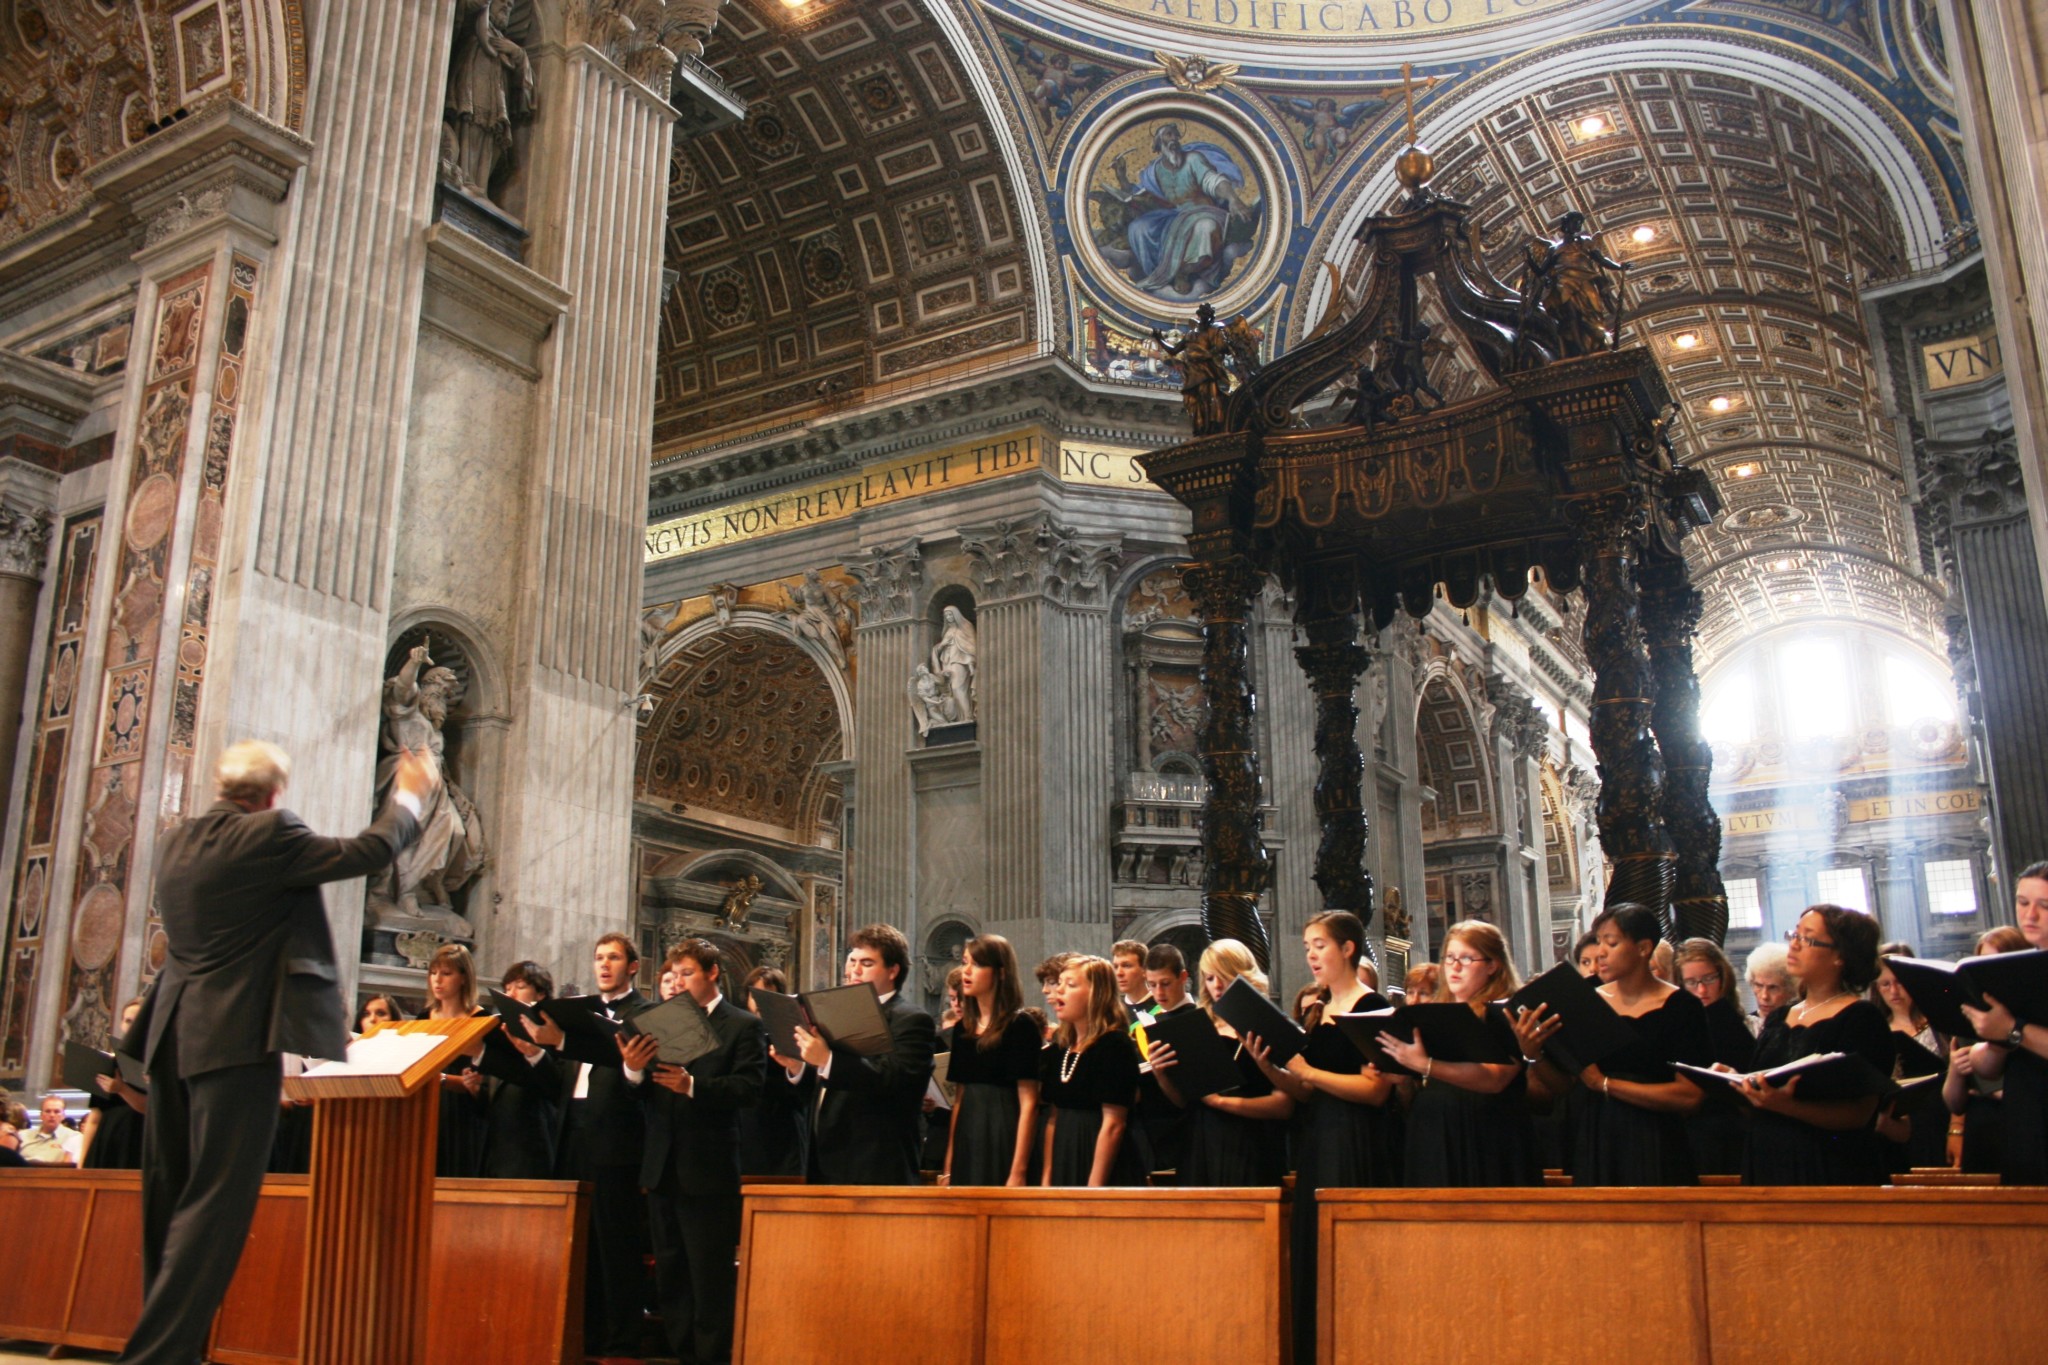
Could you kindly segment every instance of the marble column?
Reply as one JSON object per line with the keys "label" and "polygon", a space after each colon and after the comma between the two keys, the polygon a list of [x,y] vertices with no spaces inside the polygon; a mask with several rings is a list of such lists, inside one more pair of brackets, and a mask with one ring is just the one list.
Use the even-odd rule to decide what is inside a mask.
{"label": "marble column", "polygon": [[[51,537],[51,517],[47,498],[22,497],[14,487],[0,487],[0,829],[4,829],[12,815],[17,744],[21,731],[15,722],[23,718],[30,663],[34,650],[38,606]],[[12,471],[0,469],[0,479]],[[8,460],[0,464],[11,465],[21,462]]]}
{"label": "marble column", "polygon": [[915,732],[905,689],[915,667],[925,656],[923,557],[919,541],[912,539],[891,547],[870,547],[848,566],[855,579],[859,618],[854,634],[857,662],[854,742],[851,755],[857,767],[848,861],[845,922],[852,926],[878,921],[904,925],[914,902],[915,811],[908,754]]}
{"label": "marble column", "polygon": [[69,807],[51,865],[46,963],[37,988],[30,1073],[42,1074],[60,1037],[103,1042],[120,1001],[160,967],[164,944],[153,918],[149,870],[159,832],[190,811],[199,717],[220,704],[218,592],[231,533],[229,509],[249,475],[246,413],[265,367],[261,334],[271,261],[286,226],[282,205],[308,150],[303,140],[230,102],[190,118],[102,162],[88,174],[96,196],[143,224],[143,244],[134,258],[139,278],[135,353],[124,378],[105,523],[120,530],[96,582],[77,675],[86,724],[67,757],[73,774],[85,773],[82,817]]}
{"label": "marble column", "polygon": [[[234,562],[219,588],[220,633],[213,649],[222,704],[201,715],[201,753],[246,736],[276,741],[294,757],[291,805],[316,831],[353,832],[372,814],[375,744],[415,362],[454,0],[358,0],[308,10],[308,85],[303,128],[313,148],[295,193],[289,250],[269,284],[265,360],[256,374],[255,465],[231,510]],[[329,888],[328,907],[350,990],[362,915],[362,882]]]}
{"label": "marble column", "polygon": [[1319,835],[1317,812],[1318,759],[1309,737],[1317,734],[1317,693],[1298,656],[1301,634],[1296,625],[1293,598],[1268,579],[1257,614],[1255,669],[1263,778],[1262,803],[1272,814],[1264,833],[1272,859],[1272,883],[1262,908],[1278,945],[1272,977],[1275,997],[1284,999],[1308,978],[1299,952],[1293,950],[1309,918],[1323,907],[1324,897],[1315,880]]}
{"label": "marble column", "polygon": [[1504,843],[1508,933],[1515,956],[1533,975],[1551,961],[1548,885],[1542,861],[1541,796],[1537,762],[1547,741],[1548,723],[1523,685],[1504,673],[1492,672],[1485,679],[1491,714],[1487,721],[1496,780],[1495,789]]}
{"label": "marble column", "polygon": [[[979,639],[977,729],[983,757],[982,810],[989,870],[987,919],[998,931],[1015,935],[1035,921],[1108,926],[1111,871],[1109,814],[1114,800],[1112,688],[1114,681],[1106,584],[1122,552],[1114,542],[1085,539],[1041,513],[961,530],[961,543],[976,583]],[[1090,934],[1063,939],[1055,929],[1051,948],[1089,940]]]}
{"label": "marble column", "polygon": [[675,113],[666,100],[675,53],[653,44],[659,30],[597,31],[599,7],[568,6],[594,28],[569,27],[563,44],[540,44],[534,76],[542,97],[523,212],[532,234],[526,264],[570,295],[543,357],[535,446],[527,470],[523,584],[512,664],[511,768],[504,777],[499,818],[501,943],[549,961],[580,961],[598,934],[634,923],[631,829],[639,591],[652,426],[667,189]]}

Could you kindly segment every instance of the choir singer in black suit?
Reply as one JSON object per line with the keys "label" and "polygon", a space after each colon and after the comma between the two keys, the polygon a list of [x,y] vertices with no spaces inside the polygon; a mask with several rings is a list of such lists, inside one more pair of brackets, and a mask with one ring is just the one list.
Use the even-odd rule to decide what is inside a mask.
{"label": "choir singer in black suit", "polygon": [[938,1033],[932,1017],[899,995],[909,971],[909,944],[901,932],[884,923],[866,926],[852,936],[844,970],[844,984],[870,984],[877,991],[893,1042],[893,1051],[874,1057],[861,1056],[799,1028],[800,1058],[774,1057],[789,1073],[791,1083],[801,1083],[807,1067],[817,1071],[823,1093],[810,1153],[810,1179],[815,1183],[842,1185],[918,1185],[923,1099],[932,1073]]}
{"label": "choir singer in black suit", "polygon": [[166,833],[158,848],[155,892],[167,941],[166,960],[121,1048],[144,1063],[151,1079],[143,1167],[143,1310],[119,1360],[130,1365],[191,1365],[201,1357],[212,1319],[231,1281],[256,1207],[280,1114],[283,1052],[338,1059],[347,1053],[348,1024],[321,886],[381,871],[417,836],[417,814],[441,781],[431,756],[401,753],[390,802],[371,825],[352,838],[317,836],[279,803],[291,764],[279,747],[252,739],[228,747],[215,763],[216,804]]}
{"label": "choir singer in black suit", "polygon": [[736,1282],[735,1264],[741,1229],[739,1111],[759,1104],[766,1068],[766,1044],[759,1019],[725,998],[719,949],[702,938],[688,938],[671,950],[667,962],[681,988],[705,1010],[718,1049],[684,1067],[655,1062],[641,1090],[647,1116],[645,1154],[639,1181],[649,1192],[649,1215],[656,1269],[656,1300],[671,1353],[691,1365],[726,1365],[732,1355]]}

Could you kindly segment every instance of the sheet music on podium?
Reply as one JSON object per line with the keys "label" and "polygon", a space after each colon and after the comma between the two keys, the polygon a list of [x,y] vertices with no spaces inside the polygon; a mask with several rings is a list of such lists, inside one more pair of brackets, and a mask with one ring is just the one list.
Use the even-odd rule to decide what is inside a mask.
{"label": "sheet music on podium", "polygon": [[347,1059],[321,1061],[306,1068],[299,1081],[327,1081],[322,1093],[335,1098],[365,1098],[398,1097],[406,1093],[405,1075],[446,1040],[443,1034],[428,1032],[403,1032],[387,1028],[350,1042]]}

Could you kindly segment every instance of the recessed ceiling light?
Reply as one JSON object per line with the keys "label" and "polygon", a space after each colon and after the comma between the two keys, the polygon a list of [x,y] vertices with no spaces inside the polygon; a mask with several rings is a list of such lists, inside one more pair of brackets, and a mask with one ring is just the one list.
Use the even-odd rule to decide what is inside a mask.
{"label": "recessed ceiling light", "polygon": [[1720,414],[1727,411],[1733,406],[1733,401],[1729,396],[1722,395],[1711,398],[1708,403],[1709,410]]}
{"label": "recessed ceiling light", "polygon": [[1638,244],[1646,244],[1657,239],[1657,230],[1654,226],[1646,224],[1634,228],[1631,233],[1631,239]]}
{"label": "recessed ceiling light", "polygon": [[1701,343],[1701,337],[1697,332],[1686,331],[1676,334],[1672,339],[1672,345],[1678,350],[1689,350],[1698,347]]}
{"label": "recessed ceiling light", "polygon": [[1745,462],[1728,467],[1727,472],[1730,477],[1738,479],[1746,479],[1754,477],[1760,472],[1758,464],[1751,462]]}
{"label": "recessed ceiling light", "polygon": [[1577,121],[1576,128],[1579,135],[1583,138],[1596,138],[1610,131],[1609,121],[1604,115],[1595,113],[1584,116]]}

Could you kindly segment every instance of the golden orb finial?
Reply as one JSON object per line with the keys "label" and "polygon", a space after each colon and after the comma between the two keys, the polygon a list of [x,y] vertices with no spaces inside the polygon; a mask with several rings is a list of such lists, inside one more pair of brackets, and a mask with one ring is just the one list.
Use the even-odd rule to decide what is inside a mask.
{"label": "golden orb finial", "polygon": [[1401,151],[1395,163],[1396,175],[1402,185],[1411,192],[1419,191],[1434,176],[1436,169],[1436,160],[1432,152],[1420,145],[1411,142]]}

